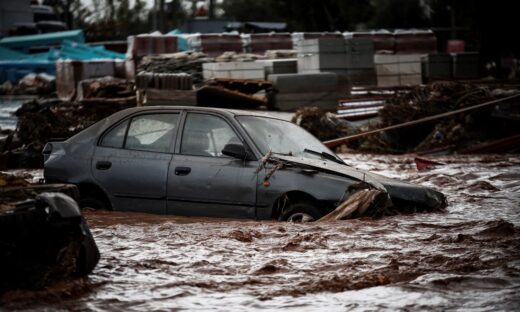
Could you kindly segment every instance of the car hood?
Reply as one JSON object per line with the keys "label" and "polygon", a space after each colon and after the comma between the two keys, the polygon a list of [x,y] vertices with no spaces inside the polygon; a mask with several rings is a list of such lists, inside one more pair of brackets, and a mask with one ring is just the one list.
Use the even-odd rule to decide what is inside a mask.
{"label": "car hood", "polygon": [[293,164],[299,166],[310,167],[316,170],[327,173],[346,177],[371,184],[374,188],[387,192],[392,199],[398,199],[423,205],[432,208],[441,208],[446,206],[446,199],[443,194],[427,187],[413,184],[372,173],[367,171],[354,168],[345,164],[340,164],[335,162],[289,156],[282,156],[276,155],[276,158]]}

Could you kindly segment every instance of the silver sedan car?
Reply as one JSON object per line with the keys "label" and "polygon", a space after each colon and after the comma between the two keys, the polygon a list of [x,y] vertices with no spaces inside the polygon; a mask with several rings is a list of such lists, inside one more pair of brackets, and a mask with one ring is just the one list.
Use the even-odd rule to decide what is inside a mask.
{"label": "silver sedan car", "polygon": [[430,210],[443,207],[447,204],[444,195],[431,189],[391,179],[356,169],[346,164],[317,139],[300,127],[287,121],[249,112],[210,108],[169,106],[165,107],[139,107],[123,110],[102,120],[63,142],[49,142],[44,149],[44,177],[47,182],[63,182],[75,184],[79,187],[81,198],[80,205],[107,209],[177,215],[288,220],[295,221],[299,218],[317,219],[331,211],[361,183],[387,192],[393,205],[418,210]]}

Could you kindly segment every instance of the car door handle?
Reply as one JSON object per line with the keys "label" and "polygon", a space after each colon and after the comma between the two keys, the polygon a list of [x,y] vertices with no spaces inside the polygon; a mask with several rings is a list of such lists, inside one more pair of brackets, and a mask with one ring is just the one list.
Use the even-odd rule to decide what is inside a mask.
{"label": "car door handle", "polygon": [[101,170],[107,170],[111,167],[112,163],[109,161],[98,161],[96,164],[96,169]]}
{"label": "car door handle", "polygon": [[176,167],[175,170],[175,174],[178,175],[187,175],[191,172],[191,168],[187,167]]}

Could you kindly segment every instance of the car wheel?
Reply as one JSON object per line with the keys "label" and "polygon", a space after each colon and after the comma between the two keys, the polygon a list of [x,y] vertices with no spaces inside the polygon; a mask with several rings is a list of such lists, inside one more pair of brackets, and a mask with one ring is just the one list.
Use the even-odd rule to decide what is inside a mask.
{"label": "car wheel", "polygon": [[84,196],[86,197],[81,197],[79,203],[80,208],[85,208],[87,207],[92,208],[97,210],[100,209],[109,209],[109,206],[102,200],[92,196]]}
{"label": "car wheel", "polygon": [[311,222],[319,219],[324,215],[316,207],[311,204],[303,202],[297,202],[299,203],[292,204],[286,211],[282,212],[279,219],[280,221],[295,222]]}

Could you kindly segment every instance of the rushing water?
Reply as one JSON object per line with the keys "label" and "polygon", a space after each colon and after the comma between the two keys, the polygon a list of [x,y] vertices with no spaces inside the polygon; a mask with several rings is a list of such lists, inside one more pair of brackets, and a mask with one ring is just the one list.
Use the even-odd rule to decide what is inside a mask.
{"label": "rushing water", "polygon": [[32,96],[0,96],[0,129],[16,129],[17,119],[13,114],[24,102],[33,98]]}
{"label": "rushing water", "polygon": [[286,223],[177,217],[116,212],[86,211],[86,216],[102,255],[100,262],[89,278],[65,282],[37,292],[15,291],[5,294],[0,300],[6,309],[91,310],[103,311],[200,310],[245,311],[256,310],[326,311],[423,310],[518,310],[520,303],[520,162],[519,156],[454,156],[435,159],[446,164],[429,171],[417,172],[411,156],[342,155],[353,166],[440,189],[448,196],[449,204],[447,212],[394,216],[377,220],[363,219],[325,223],[291,224]]}

